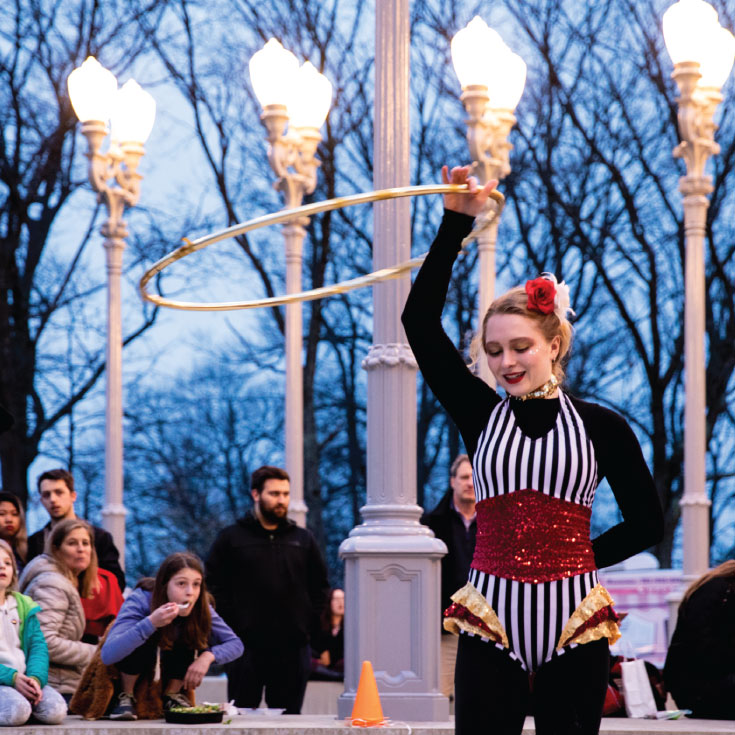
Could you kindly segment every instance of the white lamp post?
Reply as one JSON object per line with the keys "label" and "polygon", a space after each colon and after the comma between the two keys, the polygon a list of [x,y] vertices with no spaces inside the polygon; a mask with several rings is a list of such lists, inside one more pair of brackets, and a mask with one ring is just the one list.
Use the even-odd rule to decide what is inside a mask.
{"label": "white lamp post", "polygon": [[[473,173],[482,185],[492,178],[502,179],[510,172],[509,153],[512,147],[508,140],[509,133],[516,121],[513,112],[523,92],[526,78],[526,65],[522,58],[511,51],[497,32],[489,27],[479,16],[475,16],[466,27],[456,33],[451,43],[451,49],[453,64],[462,88],[461,99],[468,114],[467,125],[467,139],[473,163]],[[495,268],[495,251],[499,218],[496,217],[487,229],[478,236],[479,266],[480,270],[478,307],[480,323],[494,296]],[[480,375],[487,383],[492,383],[492,377],[485,361],[479,360]]]}
{"label": "white lamp post", "polygon": [[680,179],[680,190],[683,195],[686,249],[685,258],[685,417],[684,490],[681,502],[683,529],[683,570],[685,585],[702,574],[709,568],[709,500],[706,494],[705,305],[704,246],[708,197],[712,190],[712,178],[704,172],[708,158],[720,151],[714,139],[716,126],[712,118],[721,99],[720,88],[729,75],[735,55],[735,37],[719,25],[716,9],[702,0],[680,0],[663,14],[663,30],[665,41],[674,66],[673,76],[679,88],[678,123],[681,141],[674,150],[674,156],[684,158],[687,174]]}
{"label": "white lamp post", "polygon": [[[102,512],[105,527],[112,534],[124,567],[125,547],[125,510],[123,500],[122,363],[121,297],[120,288],[122,256],[128,231],[122,216],[126,206],[133,206],[138,202],[141,176],[137,169],[155,118],[155,99],[131,79],[118,90],[116,77],[90,56],[84,63],[68,76],[68,89],[72,105],[82,125],[81,129],[88,142],[89,182],[107,207],[108,217],[101,229],[106,253],[108,315],[106,369],[105,504]],[[101,152],[102,143],[108,132],[108,120],[112,130],[110,145],[106,152]]]}
{"label": "white lamp post", "polygon": [[[269,163],[277,176],[275,187],[283,194],[285,208],[290,209],[301,205],[304,195],[314,192],[319,161],[315,157],[317,147],[322,138],[319,129],[326,119],[332,96],[332,84],[307,61],[300,67],[295,56],[274,39],[270,39],[265,46],[253,56],[250,62],[250,75],[255,93],[263,109],[261,119],[267,131]],[[286,468],[291,478],[291,500],[289,513],[299,525],[305,526],[307,509],[303,496],[303,403],[302,364],[302,309],[300,301],[286,305],[286,322],[285,326],[286,360],[285,441]],[[305,216],[283,226],[286,255],[286,288],[288,293],[301,291],[303,242],[309,220]]]}

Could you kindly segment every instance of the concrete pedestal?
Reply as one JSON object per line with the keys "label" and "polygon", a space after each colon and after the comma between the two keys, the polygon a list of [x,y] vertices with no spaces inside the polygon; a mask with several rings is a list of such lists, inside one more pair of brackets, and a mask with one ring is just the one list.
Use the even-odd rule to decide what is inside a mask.
{"label": "concrete pedestal", "polygon": [[338,700],[338,716],[342,718],[351,715],[358,684],[361,662],[368,659],[372,663],[385,716],[394,720],[445,721],[449,718],[449,702],[439,691],[439,639],[437,602],[440,598],[440,559],[447,552],[444,543],[432,536],[389,536],[377,535],[352,536],[341,546],[341,554],[345,560],[348,597],[345,610],[359,611],[345,618],[345,657],[359,665],[348,667],[345,673],[345,690]]}

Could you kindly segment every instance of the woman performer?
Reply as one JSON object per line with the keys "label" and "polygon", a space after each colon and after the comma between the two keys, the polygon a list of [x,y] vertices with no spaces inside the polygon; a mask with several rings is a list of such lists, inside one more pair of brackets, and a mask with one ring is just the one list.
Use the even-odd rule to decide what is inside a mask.
{"label": "woman performer", "polygon": [[[460,634],[455,675],[455,733],[521,733],[532,693],[536,733],[598,733],[608,678],[609,643],[619,637],[611,598],[597,580],[597,569],[612,565],[657,543],[663,532],[662,512],[651,477],[634,434],[622,418],[608,409],[569,396],[559,388],[571,339],[568,288],[549,274],[509,291],[490,304],[479,333],[488,364],[506,399],[471,373],[442,327],[441,315],[455,258],[496,181],[479,189],[467,166],[441,170],[444,183],[469,184],[470,194],[446,194],[444,215],[438,234],[410,292],[402,317],[408,339],[425,380],[458,427],[472,463],[477,505],[477,543],[467,585],[452,596],[454,603],[445,613],[445,628]],[[594,540],[589,537],[591,506],[597,484],[607,477],[624,520]]]}

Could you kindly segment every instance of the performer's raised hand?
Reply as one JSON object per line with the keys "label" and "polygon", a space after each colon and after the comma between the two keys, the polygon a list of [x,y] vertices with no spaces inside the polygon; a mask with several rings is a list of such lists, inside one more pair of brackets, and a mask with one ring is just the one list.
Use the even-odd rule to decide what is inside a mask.
{"label": "performer's raised hand", "polygon": [[443,184],[468,185],[470,193],[450,193],[444,195],[444,205],[446,209],[466,214],[475,217],[484,209],[490,193],[498,184],[498,179],[489,180],[484,187],[478,188],[477,177],[469,176],[470,166],[453,167],[450,172],[446,165],[441,168]]}

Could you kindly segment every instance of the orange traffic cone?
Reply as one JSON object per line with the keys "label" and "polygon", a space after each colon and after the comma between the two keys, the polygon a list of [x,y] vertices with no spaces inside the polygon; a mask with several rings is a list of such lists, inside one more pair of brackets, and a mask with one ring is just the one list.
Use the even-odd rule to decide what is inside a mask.
{"label": "orange traffic cone", "polygon": [[384,723],[384,719],[377,686],[371,662],[363,660],[360,678],[351,716],[351,725],[356,726],[366,727],[379,726]]}

